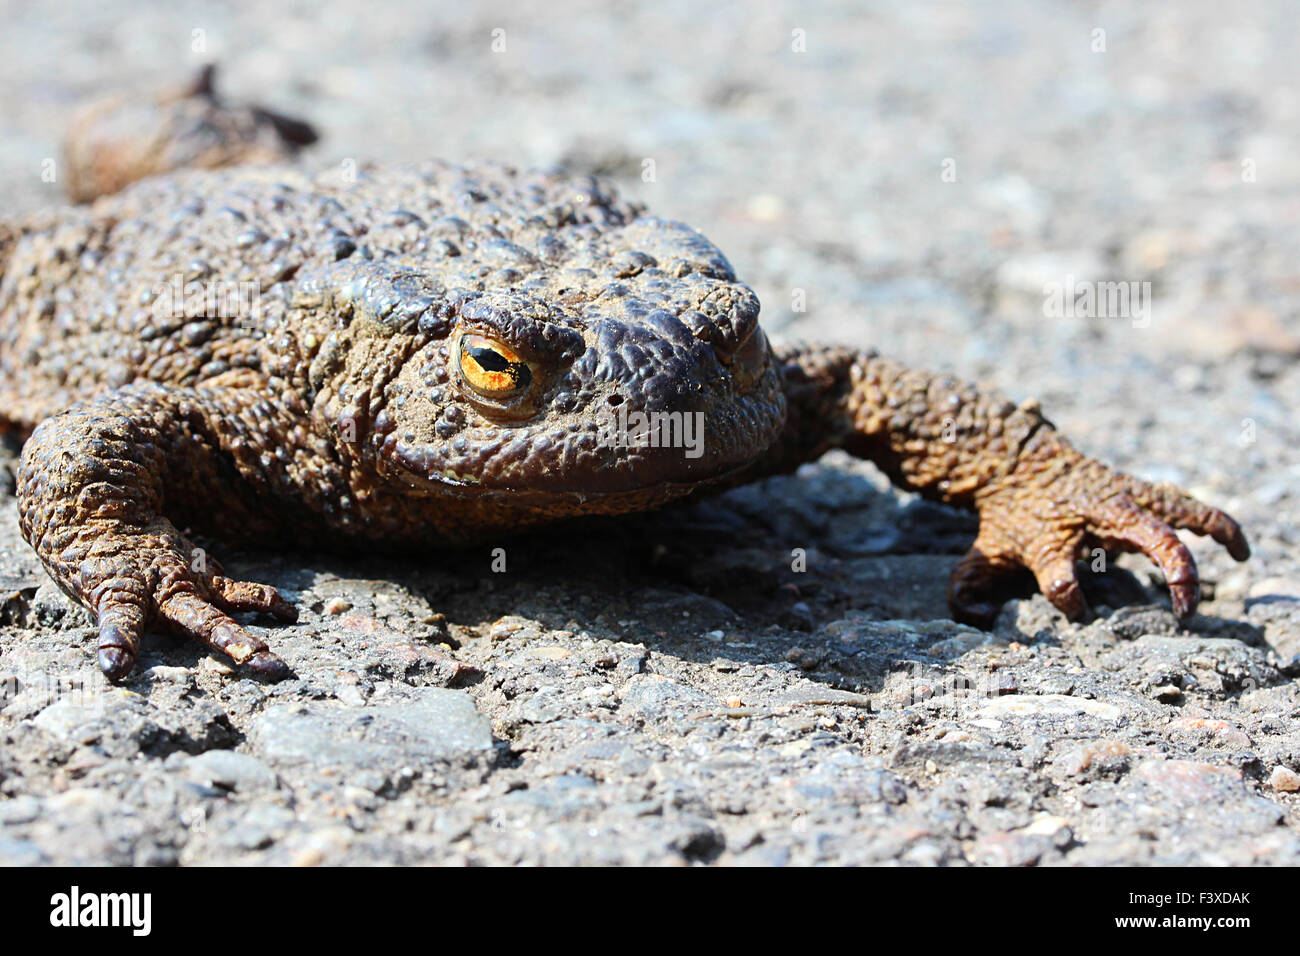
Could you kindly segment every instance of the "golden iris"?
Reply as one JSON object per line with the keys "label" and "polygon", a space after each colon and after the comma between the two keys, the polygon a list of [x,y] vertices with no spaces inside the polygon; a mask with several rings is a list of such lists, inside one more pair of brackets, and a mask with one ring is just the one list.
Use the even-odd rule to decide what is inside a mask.
{"label": "golden iris", "polygon": [[459,348],[459,367],[462,377],[473,390],[488,398],[501,399],[525,392],[532,383],[532,375],[529,366],[510,348],[499,341],[475,334],[466,334],[461,337]]}

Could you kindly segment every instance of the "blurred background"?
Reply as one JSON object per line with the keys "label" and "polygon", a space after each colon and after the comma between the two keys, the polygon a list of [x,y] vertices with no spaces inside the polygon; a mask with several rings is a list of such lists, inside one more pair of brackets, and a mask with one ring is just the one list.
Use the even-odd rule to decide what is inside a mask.
{"label": "blurred background", "polygon": [[[16,215],[59,202],[61,185],[41,182],[41,162],[55,156],[73,104],[110,88],[155,89],[187,78],[206,62],[218,62],[226,97],[263,103],[316,122],[324,137],[307,162],[484,158],[601,172],[659,214],[688,221],[718,243],[763,301],[765,326],[777,337],[819,338],[875,347],[904,360],[985,381],[1019,398],[1034,394],[1082,446],[1150,476],[1183,481],[1219,500],[1244,493],[1242,469],[1262,470],[1250,491],[1276,504],[1297,484],[1296,363],[1300,350],[1300,95],[1296,83],[1300,6],[1290,0],[1233,3],[994,2],[958,3],[387,3],[57,4],[2,3],[4,72],[0,80],[0,215]],[[1044,288],[1068,281],[1151,282],[1151,322],[1044,315]]]}

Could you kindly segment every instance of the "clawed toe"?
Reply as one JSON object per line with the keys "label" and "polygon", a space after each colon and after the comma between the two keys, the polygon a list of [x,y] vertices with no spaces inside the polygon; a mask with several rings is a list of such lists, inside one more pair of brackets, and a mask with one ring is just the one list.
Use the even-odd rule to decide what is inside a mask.
{"label": "clawed toe", "polygon": [[245,666],[259,676],[271,681],[278,681],[293,676],[293,672],[284,661],[269,651],[263,651],[254,655],[246,661]]}
{"label": "clawed toe", "polygon": [[142,634],[149,620],[165,626],[173,632],[199,641],[267,680],[280,680],[293,674],[287,664],[268,649],[266,644],[226,614],[224,609],[268,612],[283,622],[297,621],[297,609],[269,586],[214,577],[209,584],[210,600],[196,592],[195,582],[173,579],[162,596],[150,597],[141,577],[118,576],[102,592],[97,603],[99,665],[110,681],[118,682],[129,676],[137,661]]}
{"label": "clawed toe", "polygon": [[1003,542],[997,535],[985,530],[975,544],[954,569],[949,581],[947,596],[954,620],[985,629],[992,627],[1009,592],[1015,590],[1015,585],[1023,581],[1024,569],[1009,555]]}
{"label": "clawed toe", "polygon": [[124,679],[133,669],[135,662],[135,656],[123,648],[114,646],[99,647],[98,654],[98,662],[102,671],[109,680],[116,683]]}
{"label": "clawed toe", "polygon": [[246,581],[237,581],[221,576],[213,576],[210,585],[215,600],[227,611],[249,611],[269,614],[284,623],[297,623],[298,609],[282,596],[275,587]]}

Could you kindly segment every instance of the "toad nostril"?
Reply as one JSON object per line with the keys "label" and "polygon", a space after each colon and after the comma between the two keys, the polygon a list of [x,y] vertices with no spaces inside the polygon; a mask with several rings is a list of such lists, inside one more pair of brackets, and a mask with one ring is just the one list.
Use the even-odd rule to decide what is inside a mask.
{"label": "toad nostril", "polygon": [[761,328],[756,328],[748,338],[734,354],[728,364],[728,368],[737,386],[743,393],[762,375],[767,366],[769,358],[769,345]]}
{"label": "toad nostril", "polygon": [[733,329],[728,329],[725,333],[721,330],[709,341],[715,354],[724,364],[729,363],[750,346],[759,331],[758,321],[738,322]]}

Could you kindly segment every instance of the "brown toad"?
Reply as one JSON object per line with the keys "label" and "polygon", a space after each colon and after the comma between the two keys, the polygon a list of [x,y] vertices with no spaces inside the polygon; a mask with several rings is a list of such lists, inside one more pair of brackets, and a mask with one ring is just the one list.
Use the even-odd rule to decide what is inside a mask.
{"label": "brown toad", "polygon": [[1235,521],[1170,486],[1143,483],[1078,454],[1030,402],[1018,405],[862,352],[832,347],[771,347],[758,325],[759,303],[714,245],[685,225],[648,216],[594,179],[432,163],[413,169],[365,168],[352,178],[279,167],[183,172],[147,179],[90,207],[61,210],[0,230],[0,414],[27,439],[17,479],[22,531],[61,588],[96,615],[100,666],[114,680],[133,669],[144,630],[156,624],[193,637],[264,674],[282,675],[288,668],[229,614],[252,609],[293,621],[296,611],[269,586],[231,580],[178,529],[195,528],[225,539],[368,549],[454,545],[572,516],[638,511],[796,467],[835,447],[872,460],[904,488],[979,512],[979,538],[953,571],[948,596],[958,618],[987,623],[997,611],[992,587],[1005,573],[1028,566],[1051,601],[1072,617],[1086,612],[1074,559],[1090,546],[1147,553],[1163,570],[1177,614],[1189,614],[1199,600],[1196,567],[1175,528],[1211,535],[1241,561],[1250,551]]}

